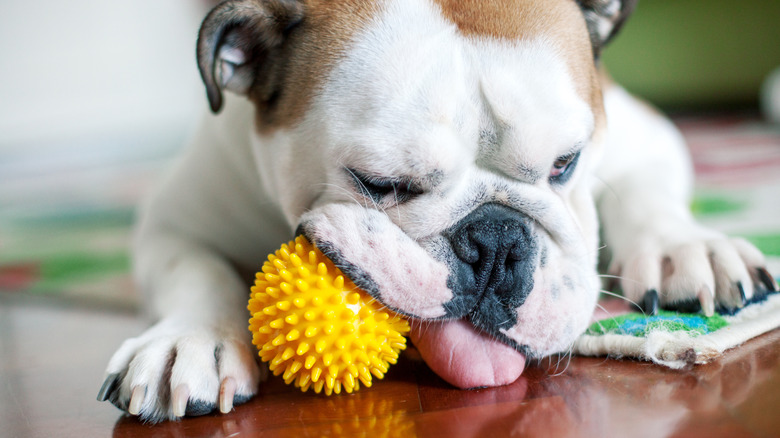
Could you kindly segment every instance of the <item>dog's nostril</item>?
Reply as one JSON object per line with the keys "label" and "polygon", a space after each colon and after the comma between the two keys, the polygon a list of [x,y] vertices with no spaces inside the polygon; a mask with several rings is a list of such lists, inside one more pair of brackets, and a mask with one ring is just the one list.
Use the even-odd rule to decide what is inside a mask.
{"label": "dog's nostril", "polygon": [[524,218],[517,212],[506,207],[495,205],[485,205],[465,218],[453,229],[449,235],[453,250],[458,258],[470,267],[473,284],[472,292],[480,295],[489,290],[499,293],[499,290],[506,292],[515,289],[516,273],[520,266],[530,262],[531,241]]}
{"label": "dog's nostril", "polygon": [[443,234],[450,242],[454,258],[450,263],[452,274],[447,284],[453,290],[453,299],[444,306],[449,316],[466,317],[476,326],[490,332],[513,326],[516,321],[518,308],[523,304],[533,288],[534,282],[533,276],[537,259],[536,240],[532,231],[532,220],[516,210],[497,204],[485,204],[476,209]]}
{"label": "dog's nostril", "polygon": [[492,262],[501,251],[501,245],[499,242],[501,233],[499,227],[483,226],[486,224],[471,224],[459,233],[453,243],[454,250],[460,259],[465,262],[476,267],[487,262]]}
{"label": "dog's nostril", "polygon": [[515,261],[522,261],[525,255],[525,250],[522,245],[515,243],[510,249],[508,256],[508,260]]}
{"label": "dog's nostril", "polygon": [[466,244],[461,246],[458,255],[463,261],[469,264],[475,264],[479,262],[480,258],[480,253],[479,248],[475,245],[470,245]]}
{"label": "dog's nostril", "polygon": [[465,232],[461,232],[454,235],[451,241],[452,246],[458,258],[469,264],[474,264],[478,262],[480,258],[480,248],[475,241],[470,230],[465,230]]}

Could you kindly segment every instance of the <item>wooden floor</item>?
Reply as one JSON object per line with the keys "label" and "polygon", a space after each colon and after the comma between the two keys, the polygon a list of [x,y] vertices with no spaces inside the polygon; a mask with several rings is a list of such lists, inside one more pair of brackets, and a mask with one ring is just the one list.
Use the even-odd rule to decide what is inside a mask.
{"label": "wooden floor", "polygon": [[144,325],[133,315],[97,310],[61,307],[0,297],[0,437],[294,437],[346,436],[385,437],[467,437],[536,436],[649,437],[663,436],[702,437],[780,436],[780,331],[776,330],[735,349],[716,362],[685,371],[672,371],[645,363],[594,358],[582,358],[539,364],[529,369],[516,383],[504,387],[466,391],[453,389],[439,379],[410,351],[389,373],[385,379],[354,394],[329,397],[301,393],[274,380],[264,385],[258,396],[228,415],[212,415],[149,426],[127,417],[111,405],[95,400],[106,361],[124,338],[140,333]]}

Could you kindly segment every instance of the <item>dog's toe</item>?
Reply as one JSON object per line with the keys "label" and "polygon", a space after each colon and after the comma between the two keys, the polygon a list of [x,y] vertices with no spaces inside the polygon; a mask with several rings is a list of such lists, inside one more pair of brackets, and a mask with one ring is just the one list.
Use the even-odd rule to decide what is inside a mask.
{"label": "dog's toe", "polygon": [[768,294],[778,292],[778,285],[766,269],[764,257],[754,246],[743,239],[730,239],[709,233],[700,233],[700,238],[692,238],[676,242],[665,241],[660,238],[655,243],[642,245],[638,251],[630,252],[623,262],[615,262],[611,271],[621,274],[621,287],[625,296],[632,301],[646,314],[653,314],[659,308],[689,313],[701,312],[709,316],[717,312],[723,314],[734,314],[746,305],[764,299]]}
{"label": "dog's toe", "polygon": [[191,398],[189,387],[187,384],[180,384],[173,392],[172,405],[173,414],[175,417],[192,416],[200,416],[208,414],[216,410],[216,404],[212,401]]}
{"label": "dog's toe", "polygon": [[230,412],[234,406],[248,400],[255,392],[262,376],[249,343],[238,337],[224,338],[207,330],[172,335],[170,328],[163,330],[154,327],[140,337],[126,341],[115,354],[109,364],[106,378],[98,394],[98,400],[107,400],[119,408],[147,422],[157,422],[167,419],[203,415],[219,410],[224,413]]}

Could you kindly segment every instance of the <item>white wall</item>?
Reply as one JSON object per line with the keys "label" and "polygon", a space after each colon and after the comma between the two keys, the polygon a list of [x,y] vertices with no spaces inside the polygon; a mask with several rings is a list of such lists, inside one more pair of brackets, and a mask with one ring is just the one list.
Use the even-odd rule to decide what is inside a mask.
{"label": "white wall", "polygon": [[99,140],[143,134],[138,138],[154,138],[157,132],[168,138],[184,131],[207,105],[195,63],[195,41],[199,24],[206,11],[205,2],[192,0],[0,0],[0,163],[21,155],[57,153],[69,148],[94,147]]}

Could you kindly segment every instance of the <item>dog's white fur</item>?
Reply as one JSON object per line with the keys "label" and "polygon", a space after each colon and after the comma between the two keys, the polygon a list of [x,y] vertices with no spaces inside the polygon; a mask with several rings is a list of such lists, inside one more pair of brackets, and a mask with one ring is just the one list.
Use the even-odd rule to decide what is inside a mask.
{"label": "dog's white fur", "polygon": [[[490,202],[504,204],[530,217],[549,262],[536,268],[533,291],[518,312],[518,324],[500,333],[538,356],[566,350],[588,322],[598,294],[599,216],[606,249],[612,253],[611,272],[621,276],[624,295],[638,302],[649,288],[659,290],[663,304],[698,294],[706,313],[717,303],[733,307],[740,303],[733,284],[741,282],[748,298],[754,293],[749,268],[763,266],[763,256],[751,246],[697,225],[688,209],[692,175],[682,138],[671,123],[615,85],[606,85],[603,98],[609,129],[600,130],[592,106],[579,93],[563,51],[544,35],[521,41],[463,37],[431,2],[395,0],[355,38],[345,57],[336,64],[300,122],[292,128],[257,133],[253,106],[240,98],[228,98],[222,116],[206,116],[191,146],[143,208],[134,247],[137,277],[157,324],[138,337],[124,342],[108,365],[107,374],[121,376],[113,401],[131,413],[152,420],[184,416],[188,402],[207,410],[217,404],[224,413],[233,407],[233,394],[242,399],[253,395],[264,373],[257,365],[246,327],[247,287],[239,269],[254,269],[302,222],[314,240],[329,242],[378,285],[377,296],[391,308],[421,319],[445,317],[444,303],[450,300],[447,241],[440,235],[476,206]],[[412,176],[426,182],[425,194],[407,203],[375,205],[355,190],[344,166],[374,174]],[[584,150],[571,180],[559,188],[545,182],[550,163],[574,148]],[[501,142],[481,142],[481,133],[501,126]]]}

